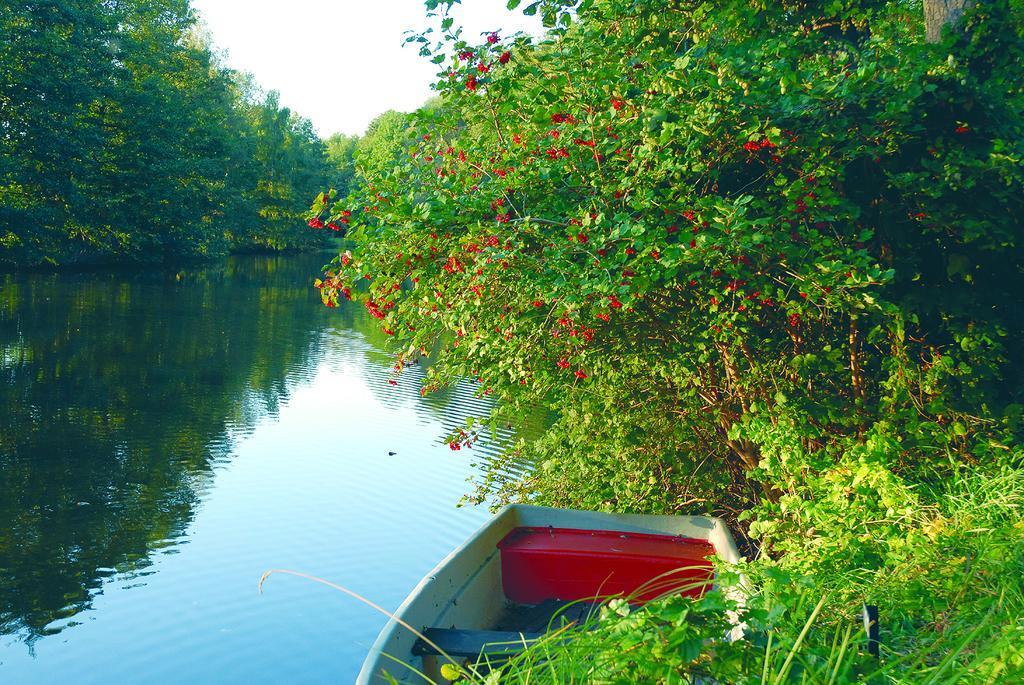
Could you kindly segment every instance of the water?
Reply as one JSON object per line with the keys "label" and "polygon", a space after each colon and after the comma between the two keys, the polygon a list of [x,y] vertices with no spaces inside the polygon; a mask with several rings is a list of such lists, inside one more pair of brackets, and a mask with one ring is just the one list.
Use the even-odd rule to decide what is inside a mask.
{"label": "water", "polygon": [[296,257],[237,257],[219,265],[179,270],[0,275],[0,683],[347,683],[353,680],[366,651],[387,618],[337,592],[295,577],[274,576],[259,596],[256,582],[267,568],[288,568],[328,578],[393,610],[424,573],[487,518],[486,510],[455,507],[474,471],[472,460],[487,461],[488,447],[453,454],[439,441],[448,429],[487,409],[469,386],[421,399],[416,367],[393,386],[383,337],[358,308],[327,310],[309,285],[325,255]]}

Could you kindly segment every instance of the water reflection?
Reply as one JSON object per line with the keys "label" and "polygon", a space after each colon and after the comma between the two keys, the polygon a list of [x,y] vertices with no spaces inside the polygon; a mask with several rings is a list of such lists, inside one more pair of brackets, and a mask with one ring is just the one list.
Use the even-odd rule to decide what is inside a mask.
{"label": "water reflection", "polygon": [[300,262],[276,258],[234,259],[219,267],[172,272],[158,271],[105,273],[6,275],[0,283],[0,548],[0,633],[20,633],[29,641],[59,629],[59,622],[87,607],[102,579],[115,573],[143,573],[153,549],[172,546],[190,520],[214,462],[226,455],[235,439],[262,416],[276,411],[292,383],[315,366],[320,352],[312,343],[323,324],[323,312],[311,302]]}
{"label": "water reflection", "polygon": [[410,368],[395,387],[388,384],[391,359],[380,347],[379,334],[360,309],[326,310],[308,284],[325,257],[302,257],[244,257],[217,266],[174,271],[96,272],[0,276],[0,681],[18,683],[76,682],[349,682],[385,617],[303,584],[277,580],[264,598],[255,594],[255,580],[268,567],[286,566],[330,577],[394,609],[417,579],[485,518],[486,511],[453,508],[475,472],[470,463],[491,458],[495,444],[454,455],[438,441],[446,430],[489,408],[466,383],[425,399],[419,396],[420,368]]}

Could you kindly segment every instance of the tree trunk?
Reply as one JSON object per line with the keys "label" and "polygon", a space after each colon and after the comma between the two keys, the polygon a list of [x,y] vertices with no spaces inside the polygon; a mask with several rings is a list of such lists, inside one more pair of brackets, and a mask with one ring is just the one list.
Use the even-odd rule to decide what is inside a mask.
{"label": "tree trunk", "polygon": [[943,28],[947,25],[954,25],[958,22],[964,11],[974,5],[974,0],[924,0],[924,8],[926,32],[926,41],[934,43],[940,40]]}

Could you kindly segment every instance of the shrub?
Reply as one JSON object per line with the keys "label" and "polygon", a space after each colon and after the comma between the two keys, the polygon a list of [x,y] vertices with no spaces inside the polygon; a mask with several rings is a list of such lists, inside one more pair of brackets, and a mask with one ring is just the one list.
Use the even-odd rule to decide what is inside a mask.
{"label": "shrub", "polygon": [[[552,33],[543,40],[493,34],[471,45],[441,12],[442,41],[413,37],[439,65],[442,105],[420,114],[404,160],[365,176],[360,191],[344,200],[321,195],[312,213],[350,221],[356,248],[329,267],[321,284],[325,303],[359,299],[395,340],[399,356],[434,356],[425,392],[468,376],[499,398],[506,417],[548,408],[557,415],[546,435],[519,445],[514,455],[537,466],[525,479],[486,478],[477,496],[626,511],[709,511],[748,525],[755,576],[773,568],[829,598],[825,624],[846,625],[849,602],[885,596],[905,655],[920,655],[938,679],[953,657],[965,669],[981,658],[968,627],[1004,623],[1005,636],[1020,633],[1020,498],[1021,368],[1024,190],[1024,93],[1018,73],[1024,57],[1024,8],[1016,1],[983,2],[940,45],[925,44],[919,3],[850,0],[716,3],[616,0],[548,1],[526,7],[544,14]],[[806,618],[789,594],[777,600],[793,618],[788,634],[794,641]],[[942,637],[943,621],[962,627],[960,648]],[[1002,573],[1013,576],[997,603],[989,591]],[[453,450],[473,441],[471,430],[452,435]],[[1012,494],[985,490],[990,478],[1000,478]]]}

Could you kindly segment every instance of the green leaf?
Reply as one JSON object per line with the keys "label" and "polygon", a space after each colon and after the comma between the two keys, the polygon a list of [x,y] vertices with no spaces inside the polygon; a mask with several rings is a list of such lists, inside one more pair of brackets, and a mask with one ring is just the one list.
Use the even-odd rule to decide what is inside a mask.
{"label": "green leaf", "polygon": [[681,642],[677,647],[679,658],[685,662],[691,662],[699,657],[702,651],[704,644],[704,639],[702,635],[697,637],[688,639]]}
{"label": "green leaf", "polygon": [[460,679],[463,673],[462,669],[457,665],[450,663],[445,663],[441,665],[440,671],[443,678],[450,681],[454,681]]}

